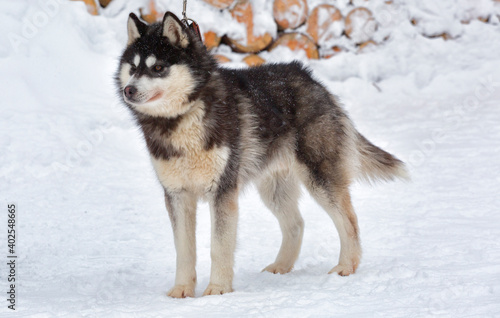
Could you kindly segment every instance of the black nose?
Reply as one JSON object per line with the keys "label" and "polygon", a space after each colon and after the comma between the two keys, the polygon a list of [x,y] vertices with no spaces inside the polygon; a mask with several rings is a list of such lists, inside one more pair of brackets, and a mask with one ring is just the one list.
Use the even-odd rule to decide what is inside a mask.
{"label": "black nose", "polygon": [[126,86],[124,90],[124,92],[125,96],[129,99],[132,99],[137,92],[137,88],[134,86]]}

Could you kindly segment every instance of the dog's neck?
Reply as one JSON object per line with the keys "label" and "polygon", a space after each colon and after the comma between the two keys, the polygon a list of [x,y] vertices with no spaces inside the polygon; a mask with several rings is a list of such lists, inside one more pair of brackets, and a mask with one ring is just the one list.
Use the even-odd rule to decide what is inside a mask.
{"label": "dog's neck", "polygon": [[188,111],[180,115],[173,117],[166,117],[152,116],[140,113],[136,113],[136,118],[143,131],[146,139],[161,135],[162,138],[169,139],[176,134],[178,134],[178,130],[185,130],[190,128],[190,126],[198,126],[202,123],[205,113],[205,108],[203,102],[199,99],[188,103],[190,105],[185,105]]}

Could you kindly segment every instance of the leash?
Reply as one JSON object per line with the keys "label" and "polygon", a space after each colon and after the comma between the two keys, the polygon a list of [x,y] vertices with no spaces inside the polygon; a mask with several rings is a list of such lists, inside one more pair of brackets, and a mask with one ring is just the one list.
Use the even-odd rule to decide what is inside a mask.
{"label": "leash", "polygon": [[[200,41],[202,41],[201,33],[199,27],[199,26],[194,20],[189,18],[186,16],[187,0],[183,0],[183,11],[182,13],[183,17],[182,22],[191,30],[196,34]],[[191,23],[188,22],[191,21]]]}

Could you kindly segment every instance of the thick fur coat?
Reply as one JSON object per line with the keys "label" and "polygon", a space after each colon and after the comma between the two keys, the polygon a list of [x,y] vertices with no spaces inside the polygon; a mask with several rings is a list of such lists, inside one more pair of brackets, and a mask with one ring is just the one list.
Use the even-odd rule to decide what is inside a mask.
{"label": "thick fur coat", "polygon": [[279,220],[283,238],[281,247],[275,261],[263,270],[284,274],[291,270],[299,254],[304,224],[297,207],[301,182],[331,217],[339,233],[341,246],[339,262],[330,272],[345,275],[353,274],[360,263],[361,251],[357,219],[350,201],[349,186],[355,179],[390,179],[407,176],[404,164],[393,156],[372,144],[356,130],[334,95],[311,76],[311,72],[299,63],[271,64],[253,68],[237,70],[221,68],[194,34],[173,13],[167,13],[161,23],[146,25],[131,13],[128,23],[128,44],[121,58],[116,78],[120,96],[131,111],[142,130],[154,169],[165,191],[165,202],[172,224],[177,255],[177,268],[175,286],[167,293],[173,297],[193,297],[196,280],[195,221],[197,201],[201,198],[208,200],[211,208],[212,230],[211,254],[212,260],[210,281],[204,295],[220,294],[232,291],[234,253],[238,212],[238,194],[248,182],[255,182],[266,205]]}

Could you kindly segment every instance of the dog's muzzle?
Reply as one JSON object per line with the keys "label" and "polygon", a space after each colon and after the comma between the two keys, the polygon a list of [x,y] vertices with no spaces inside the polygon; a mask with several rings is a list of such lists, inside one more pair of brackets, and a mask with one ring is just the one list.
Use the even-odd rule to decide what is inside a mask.
{"label": "dog's muzzle", "polygon": [[135,86],[129,85],[124,88],[123,93],[127,100],[134,101],[136,95],[138,91],[138,90]]}

